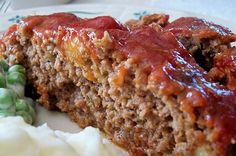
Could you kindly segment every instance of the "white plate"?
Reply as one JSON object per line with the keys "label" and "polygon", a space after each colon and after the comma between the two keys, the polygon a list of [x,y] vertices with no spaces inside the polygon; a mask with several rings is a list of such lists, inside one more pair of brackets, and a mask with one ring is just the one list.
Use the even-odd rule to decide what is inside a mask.
{"label": "white plate", "polygon": [[[49,14],[57,12],[68,12],[73,13],[81,17],[92,17],[96,16],[109,15],[116,18],[118,21],[123,22],[129,19],[137,19],[144,15],[152,13],[165,13],[170,15],[170,21],[180,17],[187,16],[194,16],[206,19],[222,25],[227,27],[236,33],[236,24],[231,22],[216,18],[213,17],[196,14],[191,13],[164,9],[164,8],[149,7],[141,6],[134,6],[112,5],[103,5],[95,4],[97,5],[85,4],[81,5],[80,3],[76,5],[69,5],[50,7],[37,8],[17,11],[5,14],[0,16],[0,32],[4,32],[8,27],[14,23],[18,23],[23,17],[30,15],[38,15]],[[51,128],[71,132],[75,132],[80,130],[78,126],[70,121],[66,115],[58,112],[50,112],[46,110],[39,105],[37,108],[37,121],[36,125],[42,124],[46,122]]]}

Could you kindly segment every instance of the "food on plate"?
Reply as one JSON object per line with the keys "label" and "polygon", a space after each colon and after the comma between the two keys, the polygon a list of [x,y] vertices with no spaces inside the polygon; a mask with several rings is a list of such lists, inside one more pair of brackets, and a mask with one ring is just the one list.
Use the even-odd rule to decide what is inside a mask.
{"label": "food on plate", "polygon": [[[32,16],[24,19],[20,24],[16,24],[10,27],[1,40],[0,52],[2,57],[10,64],[22,64],[26,68],[27,78],[37,91],[39,95],[39,102],[48,109],[59,109],[69,115],[71,119],[78,123],[81,127],[92,126],[99,128],[115,143],[129,151],[131,155],[191,155],[196,156],[205,155],[209,156],[218,155],[234,155],[236,148],[236,94],[234,90],[214,80],[208,71],[217,66],[212,62],[219,53],[223,53],[228,49],[233,48],[229,43],[236,40],[235,34],[226,28],[197,18],[181,18],[168,23],[168,16],[162,15],[153,15],[151,21],[147,17],[137,21],[128,22],[125,27],[109,16],[105,16],[88,19],[82,19],[67,13],[57,13],[52,15],[42,16]],[[147,23],[141,20],[149,20]],[[199,61],[199,57],[204,59]]]}
{"label": "food on plate", "polygon": [[39,127],[35,127],[25,123],[21,117],[11,117],[1,118],[0,116],[0,155],[3,156],[126,156],[127,153],[113,144],[102,135],[99,130],[91,127],[86,128],[80,132],[72,134],[59,131],[55,131],[51,129],[45,124]]}
{"label": "food on plate", "polygon": [[233,33],[228,29],[216,24],[212,23],[209,22],[203,19],[200,19],[192,17],[182,17],[172,22],[167,26],[163,29],[170,31],[175,34],[175,35],[178,39],[188,50],[195,59],[197,63],[199,63],[205,70],[210,71],[208,70],[212,68],[214,55],[218,53],[219,53],[226,49],[230,47],[230,43],[236,40],[236,35]]}
{"label": "food on plate", "polygon": [[35,114],[34,105],[35,105],[34,101],[30,98],[24,96],[24,92],[26,81],[25,73],[25,69],[23,66],[19,65],[14,65],[10,67],[2,60],[0,60],[0,116],[22,116],[27,123],[31,124],[34,122],[35,118]]}
{"label": "food on plate", "polygon": [[216,54],[228,49],[230,47],[230,43],[236,40],[236,35],[226,28],[222,26],[209,22],[205,20],[194,17],[182,17],[177,19],[170,23],[168,21],[169,16],[164,14],[153,14],[142,17],[140,20],[131,20],[126,22],[126,26],[132,29],[143,26],[150,26],[156,28],[163,28],[164,31],[168,31],[172,32],[194,58],[197,63],[206,70],[208,71],[212,68],[213,64],[213,59]]}
{"label": "food on plate", "polygon": [[236,91],[236,48],[230,48],[232,49],[228,49],[222,53],[217,54],[214,58],[214,65],[212,69],[210,70],[209,74],[214,81],[219,82],[224,85],[225,85],[230,89]]}
{"label": "food on plate", "polygon": [[169,18],[169,15],[163,14],[152,14],[150,15],[142,16],[141,19],[137,20],[132,19],[126,22],[124,25],[130,29],[134,29],[142,26],[148,26],[152,27],[156,29],[159,29],[165,26],[170,22],[168,22]]}

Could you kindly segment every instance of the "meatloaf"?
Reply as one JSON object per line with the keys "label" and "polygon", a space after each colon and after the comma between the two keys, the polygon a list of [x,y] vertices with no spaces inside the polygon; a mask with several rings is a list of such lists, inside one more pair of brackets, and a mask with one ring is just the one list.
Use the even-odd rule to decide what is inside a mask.
{"label": "meatloaf", "polygon": [[236,35],[234,34],[228,29],[224,27],[205,20],[194,17],[182,17],[177,19],[172,22],[168,21],[169,16],[164,14],[153,14],[144,16],[139,20],[131,20],[126,22],[126,26],[131,29],[143,26],[150,26],[158,29],[162,29],[165,31],[169,31],[173,33],[176,37],[185,47],[195,59],[197,63],[207,71],[211,69],[213,65],[213,59],[216,54],[228,49],[230,47],[230,43],[236,40]]}
{"label": "meatloaf", "polygon": [[210,71],[209,74],[212,79],[216,82],[218,82],[223,85],[225,85],[230,89],[236,91],[236,48],[230,48],[218,54],[214,57],[214,63],[213,67]]}
{"label": "meatloaf", "polygon": [[[105,133],[113,142],[129,151],[130,155],[137,156],[145,155],[154,156],[165,156],[169,155],[184,156],[213,156],[217,155],[232,156],[236,154],[236,92],[224,85],[214,82],[207,72],[202,68],[200,63],[196,62],[189,47],[178,42],[179,37],[169,29],[174,26],[170,23],[165,24],[160,22],[158,28],[144,25],[130,29],[116,22],[116,20],[108,16],[98,17],[90,19],[82,19],[67,13],[58,13],[45,16],[33,16],[26,18],[19,24],[11,26],[0,41],[0,55],[10,64],[22,63],[27,69],[28,82],[33,85],[39,95],[39,103],[49,109],[56,109],[67,113],[72,120],[82,127],[91,126],[97,127]],[[217,26],[218,32],[226,31],[226,36],[234,36],[233,32]],[[221,43],[230,47],[227,42]]]}

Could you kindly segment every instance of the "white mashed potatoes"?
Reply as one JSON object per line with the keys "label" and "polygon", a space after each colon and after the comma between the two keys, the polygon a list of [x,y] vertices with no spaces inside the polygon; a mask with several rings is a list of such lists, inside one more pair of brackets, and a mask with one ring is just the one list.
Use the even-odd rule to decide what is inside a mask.
{"label": "white mashed potatoes", "polygon": [[110,142],[109,140],[105,139],[98,129],[90,127],[85,128],[84,130],[78,133],[71,134],[60,131],[55,131],[51,129],[45,124],[38,127],[34,127],[30,125],[25,123],[21,117],[8,117],[4,118],[0,118],[0,156],[123,156],[128,154],[124,151]]}

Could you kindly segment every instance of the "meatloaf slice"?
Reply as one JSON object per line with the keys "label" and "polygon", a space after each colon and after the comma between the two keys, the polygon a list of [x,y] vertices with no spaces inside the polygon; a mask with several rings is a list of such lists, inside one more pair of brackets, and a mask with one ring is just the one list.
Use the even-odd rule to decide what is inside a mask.
{"label": "meatloaf slice", "polygon": [[210,71],[209,74],[212,79],[216,82],[220,82],[221,84],[225,85],[230,89],[236,91],[236,48],[231,48],[229,49],[228,49],[224,52],[217,54],[214,58],[214,63],[213,67]]}
{"label": "meatloaf slice", "polygon": [[213,63],[213,59],[216,54],[222,52],[226,49],[230,47],[230,43],[234,41],[236,41],[236,35],[233,33],[228,29],[219,25],[206,21],[206,20],[193,17],[183,17],[174,21],[167,25],[164,29],[168,31],[170,31],[175,34],[179,41],[184,45],[199,64],[201,66],[206,70],[209,71],[212,67]]}
{"label": "meatloaf slice", "polygon": [[169,15],[163,14],[150,14],[152,15],[147,15],[143,16],[139,19],[138,20],[132,19],[126,22],[125,25],[127,27],[130,29],[133,29],[144,26],[150,26],[154,28],[159,29],[165,26],[170,22],[168,22],[169,18]]}
{"label": "meatloaf slice", "polygon": [[39,102],[47,108],[57,108],[66,113],[81,127],[90,126],[98,127],[115,143],[128,150],[133,156],[146,155],[154,156],[171,155],[191,155],[195,156],[206,155],[231,155],[235,153],[236,125],[236,97],[234,92],[220,85],[213,83],[206,73],[195,61],[189,53],[176,39],[172,32],[162,31],[145,26],[130,30],[119,24],[112,18],[107,16],[88,19],[80,19],[71,14],[60,13],[46,16],[34,16],[26,18],[21,24],[11,26],[2,39],[0,49],[1,56],[11,64],[19,63],[24,65],[27,70],[28,81],[33,84],[40,96]]}
{"label": "meatloaf slice", "polygon": [[183,17],[176,20],[172,22],[168,22],[168,15],[160,14],[154,14],[150,15],[143,16],[140,20],[130,20],[125,24],[131,29],[147,25],[163,31],[169,31],[173,33],[177,38],[185,47],[195,59],[198,64],[206,70],[208,71],[212,68],[213,62],[213,58],[216,54],[224,51],[230,47],[230,43],[236,41],[236,35],[226,28],[216,24],[209,22],[205,20],[194,17]]}

